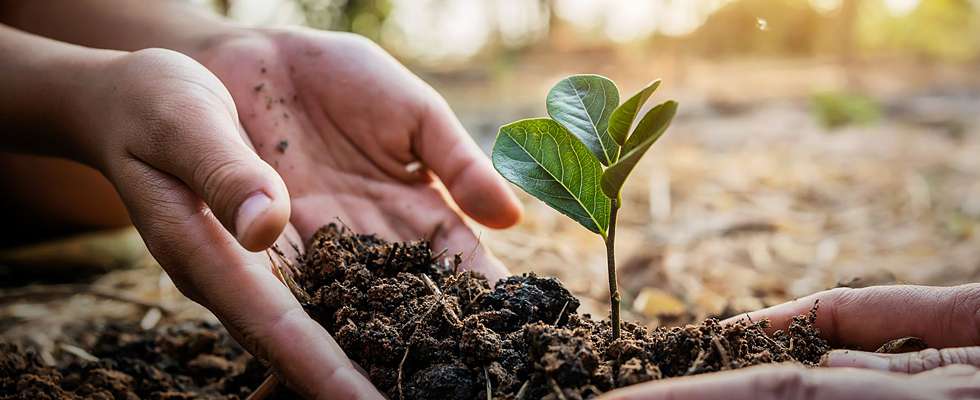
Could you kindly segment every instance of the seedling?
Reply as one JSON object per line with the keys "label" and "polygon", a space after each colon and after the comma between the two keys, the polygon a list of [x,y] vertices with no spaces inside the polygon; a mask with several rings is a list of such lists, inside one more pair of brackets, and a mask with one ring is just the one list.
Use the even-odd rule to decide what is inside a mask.
{"label": "seedling", "polygon": [[665,131],[676,112],[677,102],[669,100],[654,107],[642,117],[630,134],[634,120],[643,105],[660,84],[659,80],[652,82],[620,105],[616,84],[607,78],[597,75],[573,75],[558,82],[548,93],[546,102],[549,118],[525,119],[501,126],[492,153],[492,161],[498,172],[508,180],[603,238],[606,247],[613,339],[620,337],[620,295],[618,291],[614,250],[617,215],[622,202],[621,191],[626,179],[649,148]]}

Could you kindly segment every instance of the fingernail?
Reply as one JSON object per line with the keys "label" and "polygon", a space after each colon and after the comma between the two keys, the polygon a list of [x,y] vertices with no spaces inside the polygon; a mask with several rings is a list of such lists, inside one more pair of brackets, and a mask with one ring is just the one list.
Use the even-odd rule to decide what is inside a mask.
{"label": "fingernail", "polygon": [[256,219],[268,210],[273,200],[263,192],[259,191],[253,194],[244,201],[238,208],[236,220],[236,237],[240,242],[244,242],[246,236]]}
{"label": "fingernail", "polygon": [[859,368],[886,371],[890,370],[890,360],[886,357],[867,352],[844,350],[836,350],[829,353],[824,360],[822,360],[821,364],[828,367],[840,367]]}

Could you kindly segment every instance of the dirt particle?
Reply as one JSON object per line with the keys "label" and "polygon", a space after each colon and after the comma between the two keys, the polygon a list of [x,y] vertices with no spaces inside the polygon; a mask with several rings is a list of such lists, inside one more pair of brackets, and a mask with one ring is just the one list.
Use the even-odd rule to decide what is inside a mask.
{"label": "dirt particle", "polygon": [[921,351],[929,348],[929,346],[923,339],[916,337],[904,337],[898,339],[892,340],[881,345],[875,352],[880,353],[896,354],[903,353],[908,353]]}

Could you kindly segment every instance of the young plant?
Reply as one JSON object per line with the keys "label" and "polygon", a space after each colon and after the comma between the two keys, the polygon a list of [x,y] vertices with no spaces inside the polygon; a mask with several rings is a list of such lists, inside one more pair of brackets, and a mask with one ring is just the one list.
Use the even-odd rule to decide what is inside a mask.
{"label": "young plant", "polygon": [[676,112],[677,102],[669,100],[654,107],[642,117],[630,134],[630,128],[643,105],[660,84],[659,80],[651,83],[620,105],[618,88],[610,79],[597,75],[574,75],[560,81],[550,90],[546,101],[549,118],[525,119],[501,126],[492,153],[492,161],[498,172],[508,180],[603,238],[606,246],[613,340],[620,336],[620,297],[617,286],[614,248],[617,215],[621,204],[621,190],[626,179],[649,148],[665,131]]}

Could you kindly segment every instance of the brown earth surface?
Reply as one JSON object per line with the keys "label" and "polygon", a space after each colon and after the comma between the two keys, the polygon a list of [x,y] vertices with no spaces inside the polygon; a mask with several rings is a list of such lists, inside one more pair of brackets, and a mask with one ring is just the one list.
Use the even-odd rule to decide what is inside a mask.
{"label": "brown earth surface", "polygon": [[[393,399],[554,398],[576,399],[591,398],[609,390],[650,380],[705,373],[775,362],[797,362],[813,366],[830,349],[814,327],[815,312],[797,317],[787,330],[766,335],[767,321],[744,321],[723,326],[713,319],[684,327],[650,329],[632,322],[624,323],[622,337],[612,341],[610,324],[578,313],[579,301],[556,279],[527,274],[503,279],[492,288],[480,274],[460,271],[461,256],[450,261],[435,257],[426,242],[391,243],[370,235],[355,235],[335,224],[322,228],[313,238],[308,252],[289,268],[296,293],[312,316],[330,331],[347,354],[362,367],[375,385]],[[50,366],[35,352],[5,342],[0,358],[0,399],[191,399],[243,399],[263,381],[266,369],[235,344],[223,329],[213,324],[189,322],[145,331],[136,325],[109,324],[72,330],[61,347],[62,358]],[[294,398],[287,390],[280,390],[274,398]]]}

